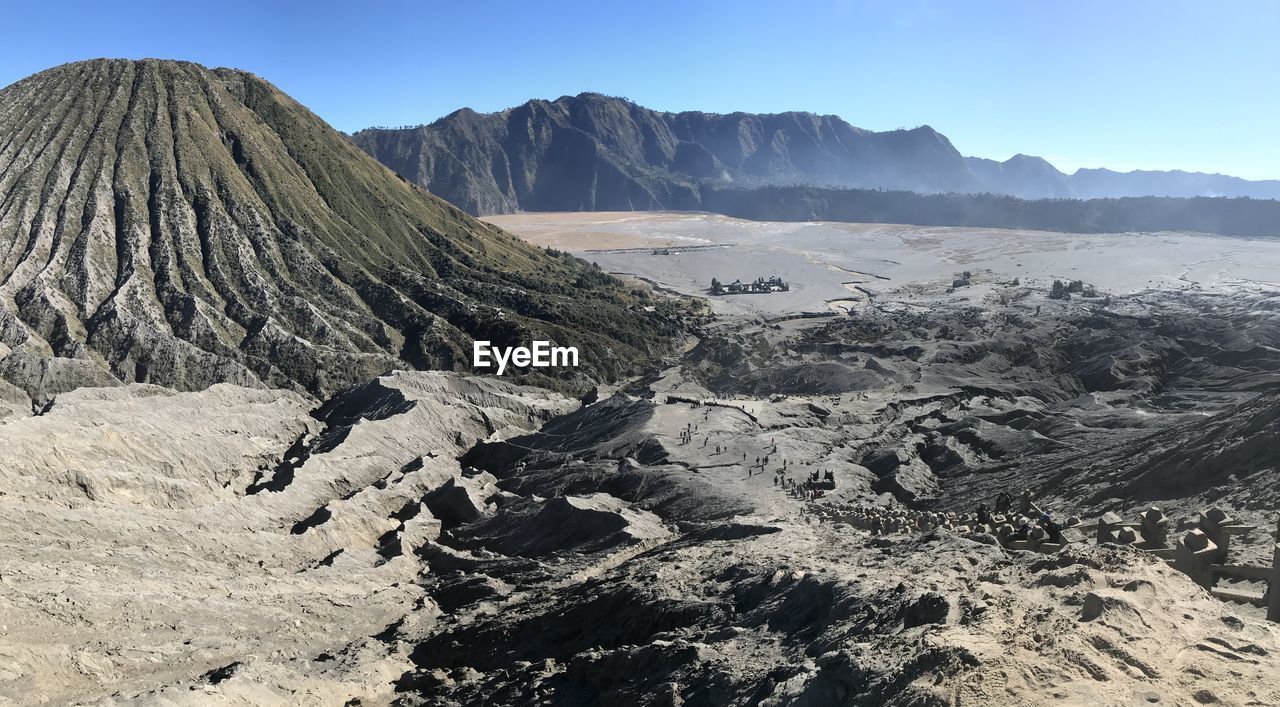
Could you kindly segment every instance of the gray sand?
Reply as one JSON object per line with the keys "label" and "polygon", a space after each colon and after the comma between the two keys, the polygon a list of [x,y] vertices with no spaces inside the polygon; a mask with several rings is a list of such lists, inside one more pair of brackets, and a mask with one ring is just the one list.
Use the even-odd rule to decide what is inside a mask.
{"label": "gray sand", "polygon": [[[712,276],[726,282],[778,275],[793,284],[791,293],[716,297],[716,309],[728,313],[777,314],[828,310],[833,301],[866,299],[854,285],[878,294],[910,285],[935,289],[967,270],[982,274],[978,281],[1021,279],[1024,284],[1050,284],[1053,279],[1081,279],[1112,295],[1148,290],[1197,288],[1225,292],[1245,286],[1280,287],[1280,240],[1174,233],[1073,234],[1033,231],[815,222],[801,223],[755,222],[702,213],[570,213],[491,216],[486,219],[536,243],[570,250],[612,272],[630,274],[690,294],[706,294]],[[652,249],[661,245],[677,249],[668,255],[654,255]],[[721,245],[726,248],[680,251],[679,247]],[[952,299],[975,296],[973,289],[954,293]]]}

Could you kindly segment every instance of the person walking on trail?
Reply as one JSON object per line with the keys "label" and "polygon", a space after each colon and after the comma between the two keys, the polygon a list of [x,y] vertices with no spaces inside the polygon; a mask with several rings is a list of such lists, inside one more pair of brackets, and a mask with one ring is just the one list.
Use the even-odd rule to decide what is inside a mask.
{"label": "person walking on trail", "polygon": [[977,518],[979,523],[986,525],[993,526],[995,525],[991,514],[985,503],[981,503],[978,507],[977,512]]}
{"label": "person walking on trail", "polygon": [[995,511],[1000,514],[1005,514],[1012,508],[1013,500],[1011,495],[1007,491],[1002,491],[996,496],[995,503]]}
{"label": "person walking on trail", "polygon": [[1019,512],[1025,515],[1029,515],[1033,509],[1034,505],[1032,491],[1029,489],[1024,489],[1021,495],[1020,500]]}
{"label": "person walking on trail", "polygon": [[1043,513],[1040,518],[1040,527],[1045,531],[1048,542],[1058,544],[1063,543],[1062,529],[1060,525],[1055,521],[1051,517],[1049,513]]}

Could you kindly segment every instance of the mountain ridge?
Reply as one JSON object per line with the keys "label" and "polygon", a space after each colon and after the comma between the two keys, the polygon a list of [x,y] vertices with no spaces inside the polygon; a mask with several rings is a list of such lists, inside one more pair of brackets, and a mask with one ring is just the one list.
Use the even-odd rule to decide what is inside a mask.
{"label": "mountain ridge", "polygon": [[1280,180],[1253,181],[1201,173],[1082,169],[1068,176],[1042,158],[1019,153],[1004,161],[962,156],[946,136],[929,126],[878,132],[853,126],[838,116],[795,111],[768,114],[653,111],[624,98],[588,92],[551,100],[539,99],[489,114],[464,107],[429,124],[400,128],[367,128],[351,135],[351,140],[393,170],[475,215],[519,211],[701,209],[698,186],[804,186],[925,192],[990,193],[1030,199],[1057,198],[1089,199],[1140,196],[1241,196],[1280,199]]}
{"label": "mountain ridge", "polygon": [[433,123],[404,130],[363,130],[350,136],[354,142],[397,172],[473,214],[521,210],[580,210],[672,208],[697,208],[697,186],[707,181],[744,184],[817,182],[832,185],[855,183],[930,191],[946,191],[978,187],[959,152],[939,133],[928,127],[877,133],[854,127],[838,117],[799,112],[768,114],[653,111],[626,100],[588,93],[551,101],[538,99],[494,114],[461,109]]}

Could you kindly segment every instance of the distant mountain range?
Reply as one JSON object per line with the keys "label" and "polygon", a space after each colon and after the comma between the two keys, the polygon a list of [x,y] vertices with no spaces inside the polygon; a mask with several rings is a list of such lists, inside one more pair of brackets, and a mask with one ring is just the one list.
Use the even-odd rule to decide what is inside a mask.
{"label": "distant mountain range", "polygon": [[1149,196],[1182,198],[1201,197],[1247,197],[1257,199],[1280,199],[1280,180],[1251,181],[1232,176],[1175,170],[1118,172],[1108,169],[1080,169],[1069,175],[1058,170],[1044,158],[1019,154],[1003,162],[977,157],[965,157],[966,164],[984,185],[983,191],[1029,199],[1059,198],[1082,199],[1116,198]]}
{"label": "distant mountain range", "polygon": [[351,136],[356,144],[396,172],[475,215],[518,211],[699,209],[702,186],[745,188],[782,185],[901,190],[920,192],[990,193],[1028,198],[1107,198],[1133,196],[1241,196],[1280,200],[1280,181],[1249,181],[1229,176],[1178,171],[1121,173],[1103,169],[1083,169],[1067,176],[1042,158],[1019,154],[1003,162],[962,155],[946,137],[928,126],[877,133],[855,127],[838,117],[801,112],[766,114],[653,111],[621,98],[585,93],[549,101],[537,99],[506,111],[484,114],[463,108],[429,125],[397,129],[369,128]]}

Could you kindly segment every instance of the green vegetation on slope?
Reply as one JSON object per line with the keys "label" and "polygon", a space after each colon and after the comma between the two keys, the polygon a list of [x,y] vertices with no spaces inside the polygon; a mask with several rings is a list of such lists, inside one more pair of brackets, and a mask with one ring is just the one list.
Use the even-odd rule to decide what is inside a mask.
{"label": "green vegetation on slope", "polygon": [[1045,230],[1084,233],[1117,233],[1143,231],[1189,231],[1242,236],[1280,236],[1280,201],[1243,198],[1195,198],[1135,197],[1084,200],[1056,199],[1028,200],[989,194],[924,194],[896,191],[829,189],[810,187],[767,187],[755,189],[722,189],[707,187],[702,190],[704,209],[740,218],[777,221],[822,220],[867,223],[897,223],[919,225]]}

